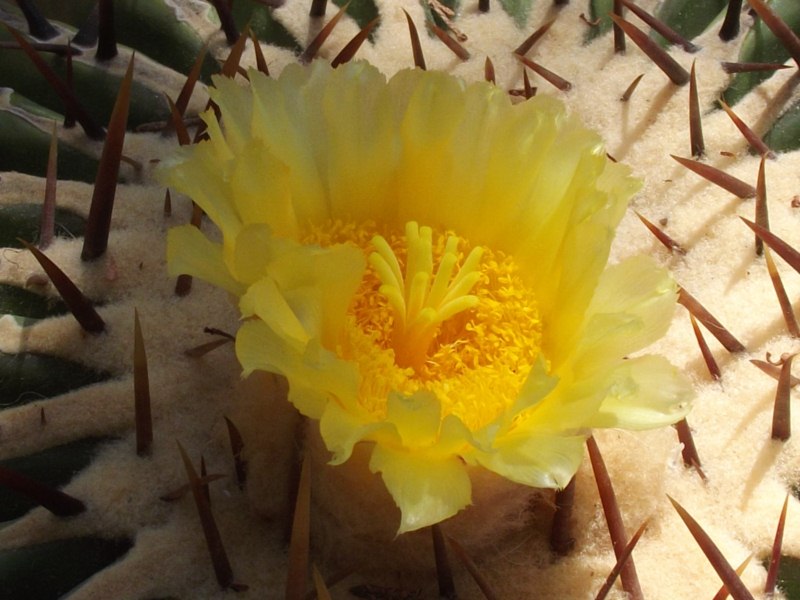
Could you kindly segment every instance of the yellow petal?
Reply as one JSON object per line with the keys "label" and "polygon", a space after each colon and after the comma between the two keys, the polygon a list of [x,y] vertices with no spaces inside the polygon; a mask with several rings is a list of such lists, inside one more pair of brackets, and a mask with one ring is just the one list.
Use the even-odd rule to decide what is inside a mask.
{"label": "yellow petal", "polygon": [[310,340],[310,336],[291,308],[278,288],[274,280],[265,277],[249,287],[247,291],[241,298],[239,306],[243,317],[257,316],[280,338],[284,339],[289,343],[297,344],[302,347]]}
{"label": "yellow petal", "polygon": [[227,265],[240,281],[254,283],[240,307],[245,317],[255,314],[270,324],[274,331],[280,331],[297,340],[319,337],[329,344],[334,345],[344,324],[347,309],[361,280],[366,263],[363,253],[357,248],[341,245],[324,248],[311,245],[303,245],[293,240],[274,236],[269,225],[258,223],[245,226],[236,237],[233,250]]}
{"label": "yellow petal", "polygon": [[[574,380],[565,378],[560,380],[554,390],[536,406],[517,417],[512,431],[526,430],[553,433],[562,432],[566,435],[586,431],[589,427],[588,422],[594,416],[613,385],[613,381],[609,374],[605,373],[593,378]],[[611,368],[610,373],[615,372]]]}
{"label": "yellow petal", "polygon": [[250,138],[250,125],[252,118],[252,104],[249,90],[241,85],[232,78],[216,75],[212,77],[213,86],[209,88],[209,94],[221,113],[225,113],[225,123],[224,123],[226,143],[232,155],[240,155],[244,152],[244,148]]}
{"label": "yellow petal", "polygon": [[320,419],[320,433],[326,446],[333,454],[331,464],[335,465],[342,464],[350,458],[354,446],[376,432],[387,427],[385,424],[375,422],[355,406],[351,405],[345,408],[337,402],[329,402],[326,407]]}
{"label": "yellow petal", "polygon": [[246,287],[232,278],[223,260],[221,246],[212,242],[196,227],[187,225],[169,229],[167,240],[167,261],[168,273],[172,276],[184,274],[194,276],[222,288],[235,295],[241,295]]}
{"label": "yellow petal", "polygon": [[190,197],[220,229],[225,237],[232,237],[237,234],[242,225],[230,199],[230,192],[226,170],[229,159],[220,157],[212,144],[208,142],[203,142],[188,147],[181,148],[174,156],[162,163],[157,171],[158,178],[167,186]]}
{"label": "yellow petal", "polygon": [[588,311],[588,323],[578,350],[578,376],[587,376],[608,362],[645,347],[665,334],[671,322],[677,297],[677,286],[667,271],[659,267],[649,257],[639,256],[627,260],[606,270],[603,274]]}
{"label": "yellow petal", "polygon": [[534,487],[560,489],[567,485],[583,459],[585,436],[552,433],[521,428],[496,440],[491,452],[474,451],[465,457],[470,461],[474,461],[486,468],[512,481]]}
{"label": "yellow petal", "polygon": [[538,404],[552,392],[558,384],[558,378],[548,373],[543,359],[541,356],[536,362],[527,377],[516,401],[505,417],[505,423],[510,424],[512,419],[516,417],[519,413]]}
{"label": "yellow petal", "polygon": [[509,100],[497,89],[485,83],[468,85],[439,73],[426,74],[415,70],[399,72],[389,83],[393,100],[402,119],[398,122],[401,151],[397,168],[395,191],[399,224],[414,220],[453,230],[477,243],[488,242],[488,232],[477,226],[480,221],[489,229],[493,229],[498,218],[505,224],[505,213],[491,208],[493,202],[502,202],[507,190],[519,199],[511,181],[505,182],[500,190],[489,190],[488,166],[500,137],[496,127],[499,107],[510,108]]}
{"label": "yellow petal", "polygon": [[611,427],[631,429],[648,429],[672,424],[684,417],[688,413],[693,392],[691,384],[685,376],[665,359],[659,356],[642,356],[624,362],[612,375],[613,383],[609,394],[603,401],[597,413],[587,421],[589,427]]}
{"label": "yellow petal", "polygon": [[[555,370],[572,354],[584,324],[585,313],[607,260],[616,225],[624,210],[625,202],[618,201],[612,207],[604,207],[584,218],[574,205],[584,201],[591,204],[593,194],[587,189],[584,198],[571,200],[573,210],[568,219],[562,239],[545,241],[553,245],[554,251],[552,263],[536,265],[535,288],[545,329],[542,347]],[[535,262],[538,256],[550,254],[542,247],[540,252],[528,258]],[[562,229],[560,225],[554,225],[554,230]],[[546,240],[552,236],[544,235]]]}
{"label": "yellow petal", "polygon": [[366,260],[363,253],[355,247],[340,245],[324,248],[293,243],[286,251],[277,253],[269,263],[268,275],[275,280],[286,300],[307,332],[320,338],[327,347],[335,347],[344,323],[347,310],[360,283],[366,266]]}
{"label": "yellow petal", "polygon": [[370,462],[371,472],[380,472],[385,485],[401,512],[401,521],[398,534],[419,529],[439,522],[452,516],[471,503],[471,483],[465,467],[457,457],[435,460],[421,453],[412,453],[393,450],[376,444]]}
{"label": "yellow petal", "polygon": [[[302,224],[319,222],[331,217],[323,183],[324,179],[320,170],[327,149],[324,144],[316,144],[317,137],[324,135],[326,124],[320,111],[315,109],[324,87],[319,75],[314,76],[322,67],[316,63],[309,68],[298,65],[288,65],[277,80],[251,71],[251,90],[254,102],[251,129],[252,136],[263,141],[268,150],[291,169],[290,191],[297,222]],[[292,232],[276,230],[277,235],[291,235]]]}
{"label": "yellow petal", "polygon": [[267,149],[262,140],[257,139],[242,143],[242,149],[231,164],[230,187],[231,197],[240,220],[244,223],[268,224],[272,230],[279,231],[288,236],[296,236],[299,229],[291,199],[289,185],[290,169]]}
{"label": "yellow petal", "polygon": [[280,374],[286,377],[289,383],[289,399],[303,415],[317,419],[321,417],[329,401],[339,400],[346,404],[355,402],[357,396],[359,376],[355,366],[338,358],[313,340],[304,347],[293,347],[260,320],[249,320],[244,322],[236,337],[236,353],[245,377],[255,369]]}
{"label": "yellow petal", "polygon": [[269,226],[261,223],[247,225],[241,229],[232,242],[232,251],[227,256],[227,265],[232,274],[240,281],[247,284],[251,284],[266,276],[267,266],[274,253],[282,251],[285,245],[278,242],[273,235]]}
{"label": "yellow petal", "polygon": [[434,394],[426,391],[419,391],[409,396],[396,392],[390,392],[387,402],[387,413],[386,420],[395,427],[403,445],[408,448],[423,448],[434,444],[438,436],[441,423],[441,404]]}
{"label": "yellow petal", "polygon": [[227,163],[236,156],[232,150],[227,136],[223,134],[221,124],[217,119],[213,110],[210,109],[203,113],[202,117],[206,125],[206,130],[207,138],[203,142],[206,146],[212,150],[215,157],[221,164]]}
{"label": "yellow petal", "polygon": [[376,215],[393,209],[393,183],[396,175],[399,144],[396,135],[392,103],[384,75],[366,63],[353,64],[349,72],[334,70],[331,81],[319,95],[319,109],[325,118],[324,142],[328,146],[322,172],[325,180],[331,215],[346,215],[355,222],[374,220]]}

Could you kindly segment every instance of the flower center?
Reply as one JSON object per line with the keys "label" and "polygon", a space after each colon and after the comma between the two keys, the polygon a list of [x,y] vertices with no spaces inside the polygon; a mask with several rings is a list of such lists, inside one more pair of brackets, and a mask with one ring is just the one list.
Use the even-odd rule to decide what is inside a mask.
{"label": "flower center", "polygon": [[405,275],[393,248],[383,236],[375,236],[371,241],[376,250],[368,259],[381,281],[379,292],[388,300],[394,314],[391,339],[397,365],[401,367],[410,367],[419,372],[428,355],[428,351],[441,325],[450,318],[477,305],[478,297],[468,293],[480,278],[479,263],[483,250],[479,247],[473,248],[456,274],[456,266],[459,261],[458,250],[459,239],[452,235],[447,237],[443,254],[434,275],[432,228],[420,227],[414,222],[408,222],[405,233],[406,242]]}
{"label": "flower center", "polygon": [[473,431],[489,423],[512,405],[540,351],[542,326],[534,294],[513,258],[490,248],[471,245],[454,234],[444,234],[408,222],[404,234],[382,231],[375,225],[334,222],[312,232],[310,240],[325,246],[337,243],[354,243],[366,253],[370,264],[349,310],[349,324],[336,353],[358,364],[362,379],[359,402],[378,419],[385,417],[387,396],[393,391],[410,394],[423,388],[435,394],[442,403],[442,415],[455,414]]}

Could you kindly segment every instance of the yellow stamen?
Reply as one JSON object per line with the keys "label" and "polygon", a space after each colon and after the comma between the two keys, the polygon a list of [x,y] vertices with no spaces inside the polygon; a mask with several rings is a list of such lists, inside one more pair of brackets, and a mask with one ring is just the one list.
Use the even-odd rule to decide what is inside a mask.
{"label": "yellow stamen", "polygon": [[[349,323],[337,349],[341,356],[358,364],[362,378],[358,402],[377,419],[386,418],[386,398],[392,391],[409,395],[423,389],[432,393],[441,401],[442,415],[455,415],[474,432],[485,426],[512,405],[540,352],[542,327],[535,296],[511,257],[490,248],[474,248],[467,253],[470,243],[454,235],[431,234],[431,270],[426,276],[429,283],[425,300],[415,318],[423,325],[439,321],[433,328],[433,340],[426,342],[410,337],[407,346],[427,344],[416,366],[403,365],[396,357],[395,330],[406,327],[408,319],[406,287],[410,249],[407,236],[380,230],[375,224],[332,222],[314,228],[306,241],[327,246],[338,243],[351,243],[365,250],[372,266],[367,272],[349,310]],[[426,244],[424,231],[412,237]],[[436,273],[432,273],[434,264],[439,264]]]}
{"label": "yellow stamen", "polygon": [[402,367],[411,367],[418,370],[426,360],[428,351],[442,323],[452,317],[477,305],[478,297],[468,293],[480,278],[479,264],[482,251],[480,247],[473,248],[459,272],[453,278],[453,272],[458,261],[457,249],[459,240],[454,236],[449,236],[446,242],[444,253],[434,274],[432,231],[430,227],[419,227],[416,222],[409,222],[406,226],[406,271],[403,277],[398,259],[388,242],[381,236],[375,236],[372,241],[375,251],[369,256],[369,262],[375,269],[382,283],[378,291],[386,297],[394,312],[392,342],[397,364]]}

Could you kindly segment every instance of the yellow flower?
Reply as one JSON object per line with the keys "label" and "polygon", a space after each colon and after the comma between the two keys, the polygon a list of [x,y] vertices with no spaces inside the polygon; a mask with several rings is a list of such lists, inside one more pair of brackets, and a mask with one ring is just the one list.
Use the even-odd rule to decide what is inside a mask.
{"label": "yellow flower", "polygon": [[540,96],[515,106],[502,91],[486,83],[469,84],[441,73],[404,70],[388,80],[367,63],[350,64],[335,70],[319,62],[310,67],[290,66],[275,80],[251,71],[249,87],[218,78],[211,93],[221,112],[222,127],[211,111],[205,116],[210,139],[176,155],[163,176],[166,183],[192,197],[222,232],[221,245],[189,225],[169,232],[168,259],[171,274],[189,273],[221,287],[238,297],[242,320],[235,348],[245,375],[257,369],[282,374],[289,381],[289,399],[301,413],[317,421],[334,465],[347,461],[356,443],[372,444],[370,470],[379,473],[401,512],[400,533],[448,519],[471,502],[470,469],[483,468],[527,486],[559,488],[567,484],[583,458],[583,441],[594,427],[650,428],[672,423],[685,415],[690,394],[687,382],[661,356],[628,357],[665,333],[675,308],[676,286],[666,272],[644,257],[606,268],[613,233],[637,185],[625,167],[608,161],[599,137],[586,129],[555,100]]}

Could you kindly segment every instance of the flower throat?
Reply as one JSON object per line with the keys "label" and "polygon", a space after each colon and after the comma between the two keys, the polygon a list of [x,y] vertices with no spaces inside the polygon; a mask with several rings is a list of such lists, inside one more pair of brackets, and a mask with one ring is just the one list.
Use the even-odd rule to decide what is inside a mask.
{"label": "flower throat", "polygon": [[443,415],[454,414],[472,429],[492,421],[516,395],[541,351],[542,326],[534,293],[524,281],[514,260],[500,251],[470,244],[454,234],[441,234],[410,221],[403,234],[382,232],[376,225],[336,222],[314,230],[310,240],[325,246],[340,243],[353,243],[364,251],[370,262],[348,312],[352,326],[344,334],[342,356],[358,363],[362,378],[361,400],[365,408],[377,416],[384,414],[386,394],[392,389],[409,395],[422,388],[434,392],[442,402]]}
{"label": "flower throat", "polygon": [[439,259],[438,266],[434,268],[432,231],[430,227],[420,227],[414,222],[409,222],[405,229],[405,275],[398,258],[389,242],[383,236],[374,236],[372,243],[376,250],[369,255],[369,262],[381,281],[378,292],[385,297],[394,312],[391,339],[397,365],[401,367],[411,367],[418,373],[427,359],[428,351],[439,331],[441,325],[453,317],[477,306],[479,297],[469,293],[481,277],[479,263],[483,250],[479,247],[473,248],[457,271],[459,239],[454,236],[447,236],[443,253]]}

